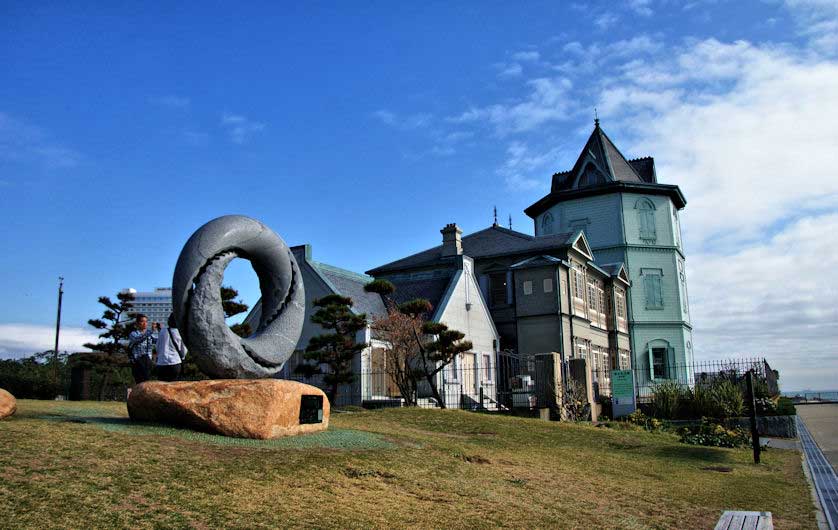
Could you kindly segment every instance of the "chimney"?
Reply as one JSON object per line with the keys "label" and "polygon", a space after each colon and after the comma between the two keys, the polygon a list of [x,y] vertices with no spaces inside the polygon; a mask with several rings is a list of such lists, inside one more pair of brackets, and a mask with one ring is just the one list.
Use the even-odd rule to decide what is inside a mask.
{"label": "chimney", "polygon": [[462,254],[462,247],[461,238],[462,230],[454,223],[449,223],[440,231],[443,236],[442,257],[448,257]]}

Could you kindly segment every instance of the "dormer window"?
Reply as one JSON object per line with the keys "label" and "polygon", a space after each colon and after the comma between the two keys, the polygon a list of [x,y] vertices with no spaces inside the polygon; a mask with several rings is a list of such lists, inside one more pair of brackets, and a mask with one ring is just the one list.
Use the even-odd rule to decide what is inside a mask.
{"label": "dormer window", "polygon": [[552,234],[553,232],[554,219],[551,213],[548,212],[543,216],[541,226],[541,231],[542,235]]}

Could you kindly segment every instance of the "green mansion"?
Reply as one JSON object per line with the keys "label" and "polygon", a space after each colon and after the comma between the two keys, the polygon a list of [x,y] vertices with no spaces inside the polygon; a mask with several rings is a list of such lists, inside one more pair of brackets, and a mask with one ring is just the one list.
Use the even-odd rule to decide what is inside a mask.
{"label": "green mansion", "polygon": [[686,201],[678,186],[658,182],[653,158],[626,159],[601,128],[597,120],[593,131],[572,169],[552,175],[551,192],[527,208],[524,212],[533,219],[536,237],[580,229],[586,234],[596,263],[623,263],[631,284],[628,297],[628,313],[633,366],[640,379],[674,379],[691,384],[693,374],[688,367],[694,361],[684,254],[678,212],[685,207]]}
{"label": "green mansion", "polygon": [[[593,131],[571,170],[553,174],[551,191],[524,211],[534,221],[534,236],[497,225],[464,236],[455,223],[442,228],[440,245],[369,270],[369,276],[389,279],[403,291],[417,294],[448,307],[450,313],[464,315],[484,307],[491,317],[498,338],[491,342],[494,358],[508,352],[520,357],[555,351],[562,359],[585,358],[594,372],[594,379],[607,384],[609,370],[633,368],[638,385],[669,379],[692,384],[692,333],[678,212],[687,204],[678,186],[658,183],[652,157],[627,160],[595,121]],[[463,271],[473,278],[481,304],[463,303],[440,293]]]}

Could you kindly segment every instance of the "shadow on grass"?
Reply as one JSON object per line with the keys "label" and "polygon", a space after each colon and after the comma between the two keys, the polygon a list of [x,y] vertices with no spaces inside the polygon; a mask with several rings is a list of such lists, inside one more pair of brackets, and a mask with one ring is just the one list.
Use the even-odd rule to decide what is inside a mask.
{"label": "shadow on grass", "polygon": [[658,448],[648,453],[652,455],[669,459],[700,463],[705,462],[719,463],[731,461],[731,456],[729,452],[723,449],[712,447],[697,446],[682,444],[677,446],[667,446]]}
{"label": "shadow on grass", "polygon": [[137,422],[125,417],[84,415],[80,416],[61,414],[46,414],[37,418],[50,421],[96,425],[106,431],[138,436],[150,435],[165,436],[172,436],[189,440],[220,445],[259,448],[314,449],[370,450],[375,449],[391,449],[398,446],[383,436],[370,432],[345,429],[335,429],[309,434],[265,440],[238,438],[202,432],[180,427],[144,422]]}

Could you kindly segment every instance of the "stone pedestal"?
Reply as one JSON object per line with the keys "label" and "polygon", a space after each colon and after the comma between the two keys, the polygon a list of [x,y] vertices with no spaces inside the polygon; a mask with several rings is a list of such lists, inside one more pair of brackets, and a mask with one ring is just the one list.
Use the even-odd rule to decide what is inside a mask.
{"label": "stone pedestal", "polygon": [[6,390],[0,389],[0,419],[5,418],[14,414],[16,410],[16,400],[14,396]]}
{"label": "stone pedestal", "polygon": [[146,382],[134,387],[128,399],[128,410],[131,420],[160,423],[234,437],[264,439],[321,431],[328,428],[330,405],[324,393],[318,388],[293,381],[270,379],[245,380],[237,379],[185,382]]}

